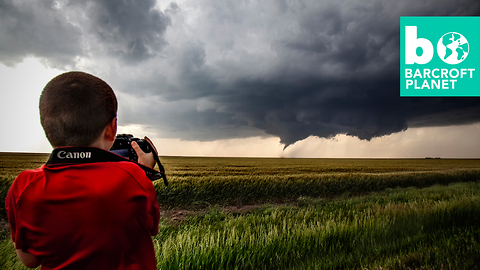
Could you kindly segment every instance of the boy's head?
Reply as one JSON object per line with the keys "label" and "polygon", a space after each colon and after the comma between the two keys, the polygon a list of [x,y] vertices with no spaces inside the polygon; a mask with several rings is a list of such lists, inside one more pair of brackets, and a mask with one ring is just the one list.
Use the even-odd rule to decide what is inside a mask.
{"label": "boy's head", "polygon": [[52,79],[44,88],[40,98],[40,113],[41,123],[45,131],[47,137],[53,147],[70,146],[89,146],[97,140],[107,126],[116,118],[117,106],[117,101],[114,93],[111,87],[101,79],[89,74],[82,72],[67,72]]}

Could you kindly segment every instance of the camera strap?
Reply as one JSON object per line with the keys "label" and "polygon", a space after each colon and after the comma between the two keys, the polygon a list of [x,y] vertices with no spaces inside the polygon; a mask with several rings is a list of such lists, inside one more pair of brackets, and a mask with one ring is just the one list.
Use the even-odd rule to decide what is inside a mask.
{"label": "camera strap", "polygon": [[114,162],[125,161],[134,163],[144,170],[148,178],[153,181],[162,178],[165,172],[160,172],[134,161],[128,159],[111,152],[99,148],[91,147],[79,147],[74,146],[70,147],[63,147],[55,148],[51,154],[45,166],[66,165],[83,164],[87,163],[108,162]]}

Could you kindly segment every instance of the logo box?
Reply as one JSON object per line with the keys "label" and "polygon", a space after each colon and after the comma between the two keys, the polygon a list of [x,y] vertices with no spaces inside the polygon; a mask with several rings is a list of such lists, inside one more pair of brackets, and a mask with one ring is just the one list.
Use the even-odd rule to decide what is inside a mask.
{"label": "logo box", "polygon": [[432,97],[448,97],[452,96],[475,97],[480,96],[480,17],[400,17],[400,96],[419,97],[423,96]]}

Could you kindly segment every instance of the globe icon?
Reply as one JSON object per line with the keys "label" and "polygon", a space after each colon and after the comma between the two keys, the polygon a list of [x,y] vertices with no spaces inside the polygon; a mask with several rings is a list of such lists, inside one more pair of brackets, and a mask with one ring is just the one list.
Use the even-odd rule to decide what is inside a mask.
{"label": "globe icon", "polygon": [[462,34],[455,32],[450,32],[443,35],[439,40],[437,44],[437,52],[439,56],[444,62],[452,65],[461,63],[465,60],[468,55],[469,51],[469,44],[466,38]]}

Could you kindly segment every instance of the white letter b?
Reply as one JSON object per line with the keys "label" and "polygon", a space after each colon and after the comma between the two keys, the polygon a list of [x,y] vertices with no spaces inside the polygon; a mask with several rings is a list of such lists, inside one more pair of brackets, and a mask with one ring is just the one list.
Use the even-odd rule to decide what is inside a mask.
{"label": "white letter b", "polygon": [[[405,26],[405,64],[424,64],[428,63],[432,59],[434,52],[432,43],[428,40],[424,38],[417,38],[417,26]],[[422,55],[420,56],[417,55],[416,51],[418,47],[421,47],[423,51]]]}

